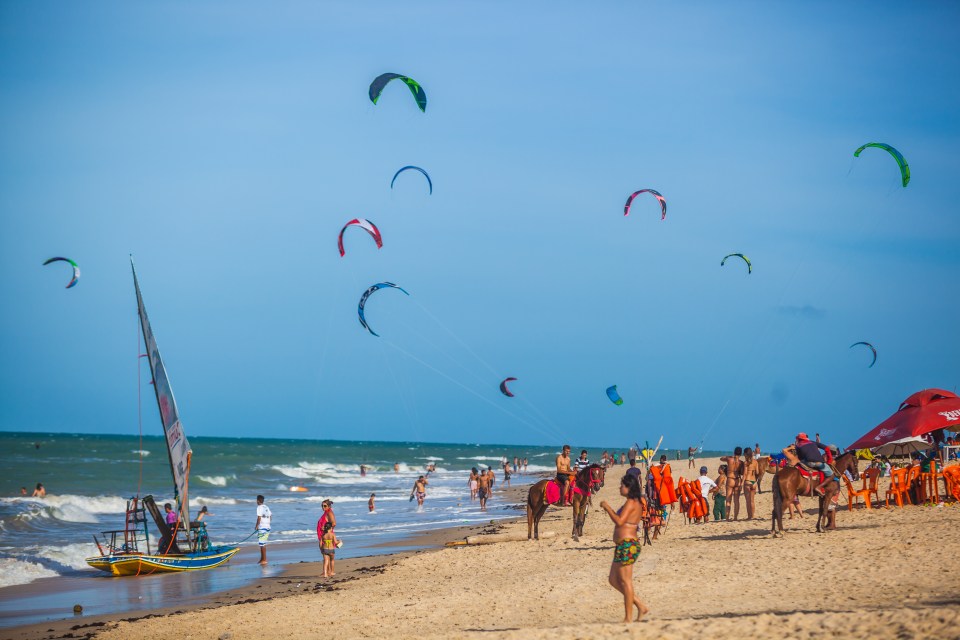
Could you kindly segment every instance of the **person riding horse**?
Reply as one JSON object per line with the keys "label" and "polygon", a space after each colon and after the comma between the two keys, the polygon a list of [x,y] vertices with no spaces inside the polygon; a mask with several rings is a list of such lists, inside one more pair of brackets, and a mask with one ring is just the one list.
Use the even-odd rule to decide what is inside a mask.
{"label": "person riding horse", "polygon": [[[833,471],[831,467],[823,457],[819,450],[830,452],[828,446],[823,444],[818,441],[811,441],[808,437],[806,433],[802,432],[797,435],[795,443],[793,446],[797,458],[806,466],[813,470],[822,472],[824,477],[823,481],[812,490],[820,496],[824,495],[824,488],[828,482],[832,481]],[[784,450],[785,455],[789,451],[789,447]]]}
{"label": "person riding horse", "polygon": [[571,447],[565,444],[562,448],[562,453],[556,457],[556,466],[557,472],[556,481],[560,489],[560,495],[559,506],[566,506],[568,503],[568,494],[570,486],[576,474],[572,470],[570,456]]}

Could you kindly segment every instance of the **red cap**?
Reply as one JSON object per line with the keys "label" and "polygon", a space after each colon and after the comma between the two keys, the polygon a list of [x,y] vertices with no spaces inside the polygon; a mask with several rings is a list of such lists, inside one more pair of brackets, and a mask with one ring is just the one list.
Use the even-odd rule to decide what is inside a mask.
{"label": "red cap", "polygon": [[805,432],[801,432],[797,434],[797,439],[801,439],[805,440],[809,439],[806,433]]}

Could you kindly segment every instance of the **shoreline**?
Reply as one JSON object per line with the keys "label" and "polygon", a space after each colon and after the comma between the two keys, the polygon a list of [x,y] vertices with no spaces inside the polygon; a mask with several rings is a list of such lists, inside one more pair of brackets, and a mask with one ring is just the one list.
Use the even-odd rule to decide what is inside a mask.
{"label": "shoreline", "polygon": [[[0,628],[0,636],[9,640],[43,640],[68,637],[87,637],[111,623],[122,621],[129,622],[156,617],[284,598],[304,593],[337,590],[337,585],[381,572],[384,568],[410,556],[442,549],[446,543],[463,539],[467,536],[502,530],[506,524],[525,518],[525,514],[492,519],[486,524],[458,525],[411,532],[403,537],[377,543],[369,546],[376,553],[336,560],[337,573],[333,579],[321,577],[323,563],[315,544],[310,542],[296,542],[274,545],[274,550],[283,546],[283,555],[299,552],[312,559],[268,565],[268,569],[276,569],[272,574],[251,580],[242,586],[215,591],[193,602],[91,615],[82,615]],[[509,506],[524,501],[529,483],[497,490],[499,499]],[[230,563],[256,565],[259,555],[258,546],[242,547]],[[7,588],[43,594],[48,578]],[[126,581],[131,578],[106,578]]]}

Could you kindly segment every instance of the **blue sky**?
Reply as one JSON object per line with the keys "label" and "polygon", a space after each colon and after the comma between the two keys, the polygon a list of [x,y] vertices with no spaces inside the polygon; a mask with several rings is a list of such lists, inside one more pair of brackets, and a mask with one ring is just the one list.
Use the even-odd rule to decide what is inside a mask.
{"label": "blue sky", "polygon": [[[960,8],[946,3],[684,3],[409,3],[7,3],[0,4],[0,265],[6,275],[0,282],[0,430],[137,433],[137,325],[128,254],[134,254],[146,303],[188,434],[620,446],[665,435],[664,446],[722,448],[759,441],[765,449],[783,446],[800,428],[845,446],[885,418],[912,392],[929,386],[955,390],[959,383],[960,182]],[[387,70],[414,76],[428,93],[428,110],[421,114],[404,86],[392,83],[375,107],[366,96],[370,80]],[[383,250],[354,229],[340,259],[335,237],[347,219],[372,219],[384,234]],[[357,322],[356,305],[366,286],[387,279],[411,292],[381,291],[369,300],[366,316],[381,338],[368,335]],[[853,150],[869,141],[888,142],[905,154],[913,175],[905,190],[891,156],[873,148],[854,161]],[[654,199],[640,196],[628,217],[621,215],[627,194],[654,187],[669,200],[665,222]],[[66,291],[67,267],[40,263],[56,254],[74,258],[83,269],[80,284]],[[395,170],[410,163],[430,171],[434,193],[412,172],[388,188]],[[719,260],[736,251],[753,260],[753,274]],[[872,369],[866,350],[847,348],[861,339],[875,344],[880,356]],[[144,429],[160,431],[155,406],[144,403]],[[603,392],[615,383],[626,403],[615,408]],[[514,399],[501,396],[496,385],[512,375]]]}

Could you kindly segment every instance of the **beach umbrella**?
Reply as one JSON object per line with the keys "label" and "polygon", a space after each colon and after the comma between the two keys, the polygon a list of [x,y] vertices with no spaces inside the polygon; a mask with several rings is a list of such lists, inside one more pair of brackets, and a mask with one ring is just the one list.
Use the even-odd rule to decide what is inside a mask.
{"label": "beach umbrella", "polygon": [[942,428],[954,430],[960,427],[960,397],[948,391],[930,388],[914,393],[903,402],[895,413],[850,445],[847,449],[875,448],[888,442],[923,435]]}
{"label": "beach umbrella", "polygon": [[887,457],[901,457],[928,450],[934,445],[929,441],[921,437],[909,437],[894,441],[888,442],[873,449],[873,452],[877,455]]}

